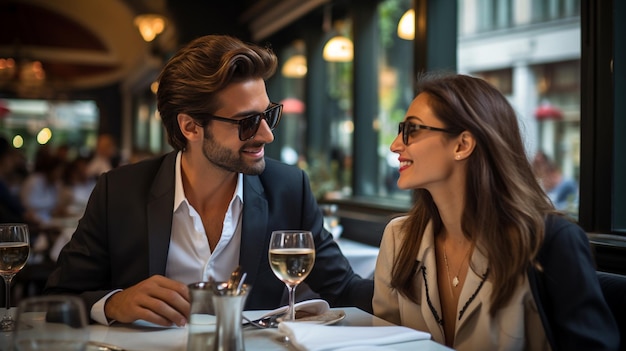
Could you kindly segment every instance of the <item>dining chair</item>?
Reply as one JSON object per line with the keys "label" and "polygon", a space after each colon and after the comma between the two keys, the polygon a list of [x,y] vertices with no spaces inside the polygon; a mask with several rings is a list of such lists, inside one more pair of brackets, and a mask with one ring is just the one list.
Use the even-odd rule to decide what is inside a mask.
{"label": "dining chair", "polygon": [[620,336],[620,350],[626,350],[626,275],[597,271],[597,273],[601,288],[604,296],[618,325]]}

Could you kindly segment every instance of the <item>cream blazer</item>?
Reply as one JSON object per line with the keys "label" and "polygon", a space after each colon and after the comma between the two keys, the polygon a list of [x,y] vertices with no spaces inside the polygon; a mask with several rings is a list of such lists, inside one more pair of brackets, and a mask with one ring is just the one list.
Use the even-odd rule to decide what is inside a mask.
{"label": "cream blazer", "polygon": [[[482,277],[487,273],[488,259],[475,249],[471,258],[471,264],[457,305],[458,317],[455,330],[454,349],[459,351],[516,350],[529,350],[538,351],[550,349],[526,275],[506,306],[499,310],[493,318],[489,315],[490,302],[489,298],[493,288],[491,281]],[[444,331],[439,322],[442,313],[438,287],[434,240],[431,224],[427,226],[419,251],[416,255],[417,267],[414,277],[414,283],[418,292],[417,303],[408,299],[390,287],[391,274],[394,261],[402,244],[403,233],[400,229],[407,217],[399,217],[391,221],[385,228],[375,269],[375,288],[373,300],[373,310],[375,315],[392,323],[431,333],[433,340],[445,345]]]}

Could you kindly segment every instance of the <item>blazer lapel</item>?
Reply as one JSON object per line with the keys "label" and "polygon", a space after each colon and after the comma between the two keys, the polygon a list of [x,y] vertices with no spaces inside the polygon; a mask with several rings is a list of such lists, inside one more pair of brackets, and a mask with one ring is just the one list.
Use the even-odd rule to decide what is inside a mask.
{"label": "blazer lapel", "polygon": [[427,326],[432,335],[434,340],[444,340],[442,327],[437,320],[443,318],[437,278],[437,271],[435,251],[434,236],[430,222],[425,229],[425,234],[422,240],[417,258],[423,266],[419,271],[421,278],[425,279],[425,283],[421,287],[421,309],[422,315]]}
{"label": "blazer lapel", "polygon": [[258,176],[244,175],[243,188],[244,186],[244,194],[240,251],[240,262],[243,271],[247,272],[246,281],[254,286],[258,275],[258,271],[260,267],[259,262],[267,262],[267,253],[265,245],[269,241],[267,229],[268,219],[268,204],[264,193],[264,189]]}
{"label": "blazer lapel", "polygon": [[175,190],[175,168],[177,152],[170,152],[164,159],[156,175],[152,184],[148,201],[147,206],[148,248],[149,252],[149,276],[157,274],[164,275],[166,267],[172,225],[174,196]]}
{"label": "blazer lapel", "polygon": [[465,325],[473,313],[477,313],[480,308],[486,308],[491,305],[488,300],[491,294],[492,288],[492,283],[485,278],[485,274],[488,274],[488,261],[486,257],[481,254],[479,250],[475,250],[472,255],[470,268],[467,273],[466,280],[460,295],[457,309],[462,317],[456,322],[456,332]]}

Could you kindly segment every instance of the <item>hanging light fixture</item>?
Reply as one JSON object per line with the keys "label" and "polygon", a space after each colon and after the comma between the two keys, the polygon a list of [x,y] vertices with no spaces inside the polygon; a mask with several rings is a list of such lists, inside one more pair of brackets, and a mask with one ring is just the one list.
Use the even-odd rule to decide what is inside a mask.
{"label": "hanging light fixture", "polygon": [[300,54],[298,54],[289,58],[285,63],[282,68],[281,72],[284,77],[291,78],[301,78],[305,76],[307,72],[307,62],[305,56]]}
{"label": "hanging light fixture", "polygon": [[46,79],[46,73],[41,62],[37,60],[5,58],[0,58],[0,87],[6,88],[16,92],[20,97],[36,97],[44,86]]}
{"label": "hanging light fixture", "polygon": [[17,68],[15,60],[12,58],[0,58],[0,81],[7,81],[13,79]]}
{"label": "hanging light fixture", "polygon": [[415,14],[414,9],[408,9],[403,15],[399,21],[397,31],[398,35],[401,39],[410,40],[414,40],[415,34]]}
{"label": "hanging light fixture", "polygon": [[325,45],[323,51],[323,57],[326,61],[333,62],[348,62],[352,61],[353,57],[353,44],[351,40],[347,37],[338,35],[339,36],[332,37]]}
{"label": "hanging light fixture", "polygon": [[156,36],[164,31],[166,23],[165,19],[163,16],[156,14],[144,14],[135,16],[134,23],[138,28],[143,39],[147,42],[151,42]]}
{"label": "hanging light fixture", "polygon": [[[350,38],[341,35],[337,35],[328,40],[323,49],[323,57],[326,61],[333,62],[350,62],[353,58],[353,44]],[[331,29],[331,6],[329,3],[325,8],[323,20],[323,29],[327,34]],[[342,21],[337,21],[335,26],[340,34],[344,24]]]}
{"label": "hanging light fixture", "polygon": [[14,92],[21,97],[35,97],[43,91],[46,81],[46,72],[41,61],[34,58],[32,54],[24,51],[20,44],[20,37],[15,38],[16,44],[15,44],[12,57],[0,57],[0,87]]}

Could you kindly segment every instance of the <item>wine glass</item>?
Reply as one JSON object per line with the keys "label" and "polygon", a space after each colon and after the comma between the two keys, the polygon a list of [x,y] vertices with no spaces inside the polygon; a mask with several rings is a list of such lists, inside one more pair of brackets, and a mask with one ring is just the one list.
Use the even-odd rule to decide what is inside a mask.
{"label": "wine glass", "polygon": [[0,274],[4,280],[6,291],[5,295],[6,299],[6,312],[3,318],[0,322],[0,329],[3,331],[12,331],[15,326],[15,322],[10,314],[10,302],[11,282],[16,273],[20,271],[24,266],[28,259],[30,251],[29,242],[29,232],[27,224],[12,223],[8,224],[0,224]]}
{"label": "wine glass", "polygon": [[311,231],[303,231],[284,230],[280,231],[273,231],[269,246],[269,257],[270,265],[275,275],[286,284],[289,294],[289,305],[288,310],[283,320],[295,320],[295,310],[294,308],[296,287],[308,276],[313,267],[315,259],[315,249],[313,237]]}
{"label": "wine glass", "polygon": [[13,346],[15,351],[82,351],[86,349],[89,336],[86,309],[82,300],[76,296],[51,295],[23,299],[18,306],[16,319],[17,323],[14,332]]}

